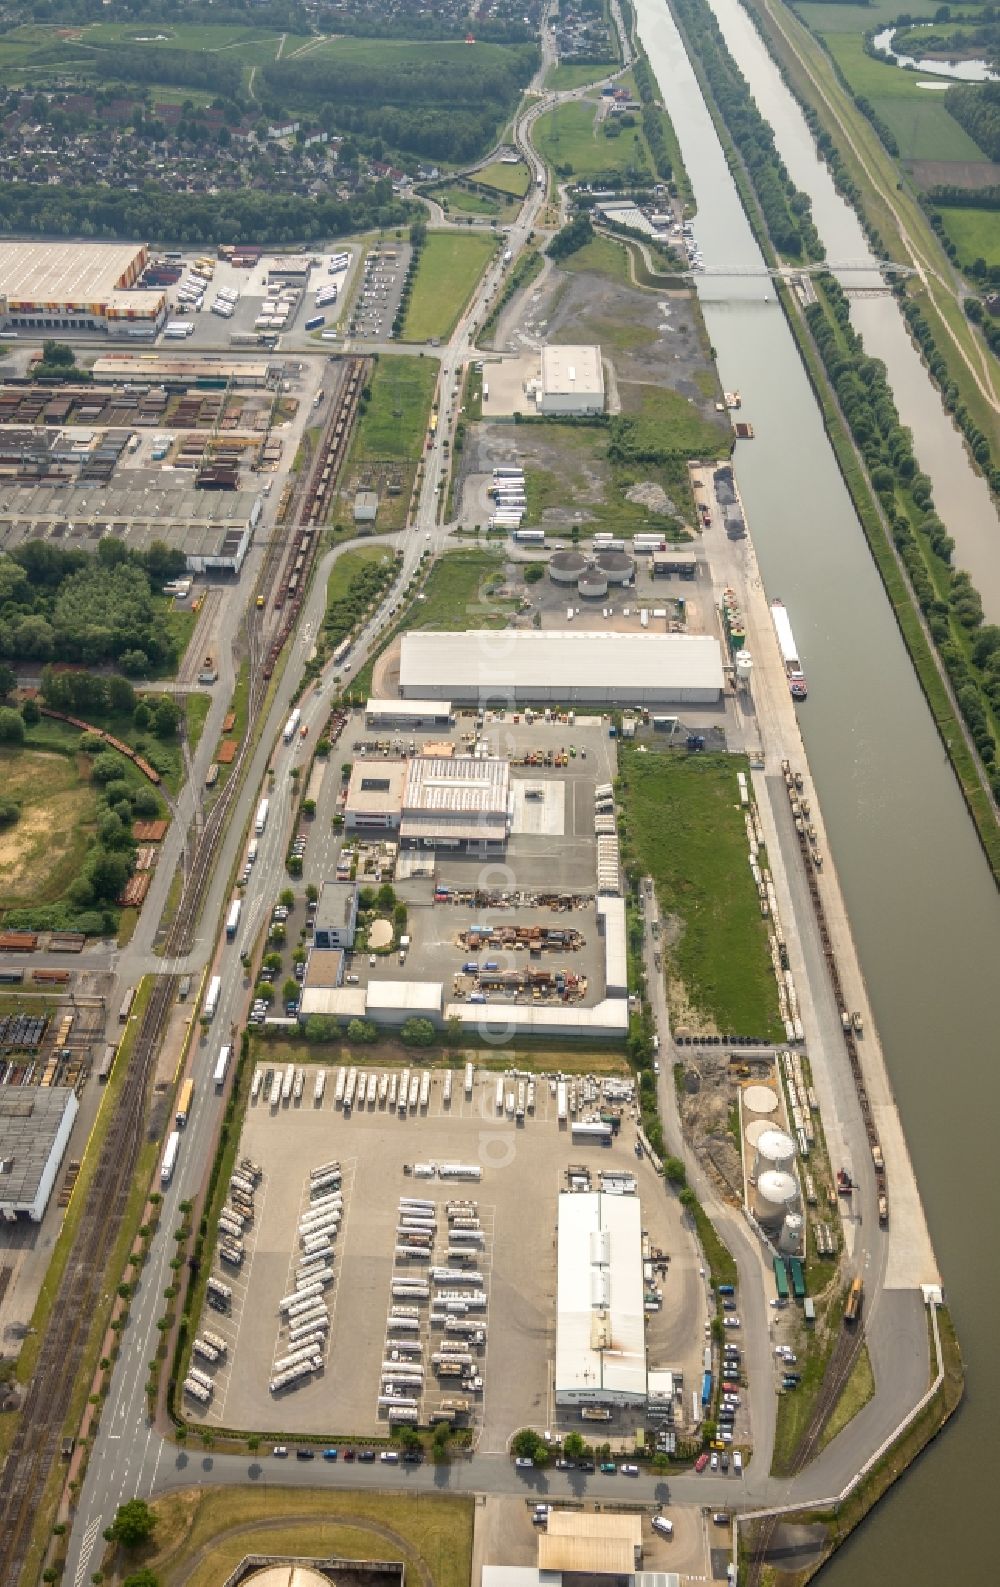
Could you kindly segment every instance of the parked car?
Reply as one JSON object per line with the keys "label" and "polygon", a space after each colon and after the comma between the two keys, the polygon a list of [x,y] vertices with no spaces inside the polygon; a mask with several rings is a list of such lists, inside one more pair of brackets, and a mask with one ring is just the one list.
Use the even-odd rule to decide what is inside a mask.
{"label": "parked car", "polygon": [[693,1469],[698,1473],[703,1472],[709,1462],[709,1457],[707,1453],[703,1453],[698,1456]]}
{"label": "parked car", "polygon": [[358,1452],[358,1461],[365,1463],[373,1463],[375,1460],[375,1451],[371,1449],[366,1449]]}
{"label": "parked car", "polygon": [[640,1469],[638,1465],[629,1463],[624,1464],[620,1467],[621,1473],[631,1477],[638,1477],[640,1474]]}
{"label": "parked car", "polygon": [[556,1469],[563,1470],[572,1470],[576,1468],[576,1463],[573,1459],[561,1458],[555,1462]]}
{"label": "parked car", "polygon": [[673,1534],[673,1523],[669,1518],[658,1515],[654,1515],[651,1520],[651,1525],[654,1530],[661,1535],[670,1538]]}
{"label": "parked car", "polygon": [[742,1474],[743,1470],[743,1460],[742,1453],[738,1450],[733,1451],[733,1465],[734,1473],[738,1475]]}
{"label": "parked car", "polygon": [[530,1469],[534,1467],[534,1461],[532,1457],[516,1457],[514,1463],[516,1468],[521,1469]]}
{"label": "parked car", "polygon": [[287,1458],[288,1454],[288,1446],[280,1445],[274,1447],[272,1451],[273,1456],[277,1458]]}
{"label": "parked car", "polygon": [[719,1456],[717,1452],[713,1451],[710,1458],[710,1468],[712,1472],[717,1472],[719,1469]]}
{"label": "parked car", "polygon": [[323,1459],[330,1461],[336,1461],[338,1458],[339,1452],[337,1448],[331,1447],[323,1451]]}
{"label": "parked car", "polygon": [[296,1459],[303,1461],[312,1461],[315,1457],[315,1451],[308,1448],[300,1448],[296,1450]]}
{"label": "parked car", "polygon": [[600,1466],[601,1473],[606,1474],[617,1474],[617,1467],[615,1463],[610,1461],[608,1462],[602,1462]]}

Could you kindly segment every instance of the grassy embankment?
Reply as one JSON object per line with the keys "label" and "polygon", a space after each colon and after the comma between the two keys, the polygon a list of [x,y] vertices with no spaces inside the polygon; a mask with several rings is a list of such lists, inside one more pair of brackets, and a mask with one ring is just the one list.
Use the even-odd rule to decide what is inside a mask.
{"label": "grassy embankment", "polygon": [[521,160],[515,164],[496,161],[475,172],[472,178],[476,183],[492,189],[501,194],[522,200],[527,192],[531,182],[531,174],[527,166]]}
{"label": "grassy embankment", "polygon": [[441,1495],[288,1489],[265,1484],[257,1487],[183,1489],[154,1501],[157,1524],[152,1542],[129,1555],[126,1570],[146,1567],[165,1582],[186,1581],[190,1587],[206,1587],[225,1579],[246,1554],[258,1553],[309,1558],[402,1560],[407,1578],[426,1587],[467,1587],[472,1563],[473,1499]]}
{"label": "grassy embankment", "polygon": [[501,206],[499,200],[456,181],[435,189],[429,195],[447,211],[454,211],[475,216],[494,217],[500,214]]}
{"label": "grassy embankment", "polygon": [[[379,358],[370,382],[370,396],[364,401],[344,472],[345,488],[340,492],[337,527],[343,528],[350,522],[354,493],[367,479],[370,488],[379,489],[378,531],[395,531],[405,524],[412,491],[423,449],[438,372],[436,361],[411,354]],[[385,485],[388,480],[399,486],[397,494],[389,495]]]}
{"label": "grassy embankment", "polygon": [[705,1032],[745,1034],[781,1040],[777,998],[764,923],[746,856],[746,832],[737,797],[736,772],[747,767],[740,757],[649,749],[645,754],[621,744],[620,775],[626,863],[633,860],[653,879],[663,922],[662,943],[671,1015],[675,1022]]}
{"label": "grassy embankment", "polygon": [[403,326],[402,339],[407,342],[425,342],[435,337],[443,341],[450,336],[488,261],[497,247],[496,238],[479,232],[429,231],[421,253]]}
{"label": "grassy embankment", "polygon": [[587,64],[572,62],[555,64],[549,71],[545,79],[545,90],[559,92],[569,91],[603,80],[616,71],[619,64],[615,59],[601,62]]}
{"label": "grassy embankment", "polygon": [[[746,0],[798,97],[813,106],[823,129],[831,136],[843,160],[848,175],[860,190],[862,205],[870,224],[878,231],[890,256],[901,263],[916,262],[924,272],[924,280],[909,289],[930,324],[938,350],[948,365],[948,374],[975,424],[988,437],[995,456],[1000,456],[1000,410],[980,388],[969,367],[985,382],[990,357],[970,326],[955,290],[953,269],[913,191],[844,86],[821,42],[797,14],[785,7],[772,12],[766,0]],[[865,27],[872,26],[877,17],[864,7]],[[821,20],[810,15],[810,26],[821,29]],[[901,79],[912,75],[886,67]],[[845,13],[859,9],[844,6]],[[936,96],[921,90],[932,101]]]}

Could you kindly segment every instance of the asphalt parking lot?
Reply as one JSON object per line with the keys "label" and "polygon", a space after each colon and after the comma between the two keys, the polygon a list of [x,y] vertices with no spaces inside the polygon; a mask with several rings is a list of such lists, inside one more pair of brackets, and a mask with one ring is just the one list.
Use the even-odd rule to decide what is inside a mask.
{"label": "asphalt parking lot", "polygon": [[[480,1370],[486,1387],[475,1399],[478,1447],[499,1453],[518,1426],[558,1426],[550,1382],[555,1343],[556,1200],[568,1165],[586,1159],[595,1172],[625,1166],[636,1173],[643,1202],[643,1224],[655,1246],[670,1253],[662,1313],[651,1314],[651,1363],[693,1370],[702,1346],[697,1308],[698,1260],[675,1199],[667,1196],[648,1162],[634,1157],[634,1122],[629,1115],[611,1148],[580,1145],[558,1121],[554,1092],[545,1076],[536,1081],[535,1111],[520,1126],[496,1107],[497,1075],[477,1072],[471,1099],[465,1096],[462,1070],[454,1071],[451,1102],[444,1102],[442,1072],[433,1073],[427,1109],[408,1109],[403,1117],[377,1101],[346,1113],[336,1106],[333,1068],[321,1104],[314,1101],[313,1071],[307,1066],[302,1096],[271,1108],[265,1086],[247,1109],[240,1149],[264,1169],[242,1270],[222,1274],[235,1293],[231,1318],[207,1310],[198,1324],[228,1338],[226,1364],[211,1370],[217,1389],[207,1411],[188,1405],[193,1421],[275,1434],[386,1435],[388,1428],[377,1404],[394,1265],[395,1230],[400,1196],[424,1197],[440,1205],[439,1226],[445,1225],[443,1203],[459,1198],[477,1200],[484,1239],[481,1262],[487,1341]],[[325,1290],[331,1325],[325,1370],[301,1386],[273,1396],[268,1387],[273,1361],[288,1351],[287,1331],[279,1328],[278,1300],[293,1289],[298,1252],[297,1221],[308,1200],[309,1170],[333,1159],[341,1161],[343,1176],[343,1216],[334,1247],[335,1281]],[[481,1182],[414,1178],[405,1165],[456,1160],[481,1166]],[[420,1333],[426,1377],[423,1416],[444,1392],[432,1375],[430,1355],[441,1335],[423,1322]],[[661,1351],[675,1344],[685,1355],[665,1363]],[[676,1321],[660,1332],[669,1305]],[[406,1263],[410,1277],[421,1264]]]}

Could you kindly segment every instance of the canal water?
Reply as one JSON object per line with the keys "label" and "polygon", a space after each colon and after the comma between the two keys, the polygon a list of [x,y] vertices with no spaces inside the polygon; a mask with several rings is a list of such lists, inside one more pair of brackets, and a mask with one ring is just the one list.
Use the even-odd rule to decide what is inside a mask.
{"label": "canal water", "polygon": [[[948,1296],[969,1368],[968,1399],[945,1435],[882,1503],[824,1575],[830,1583],[898,1584],[987,1577],[995,1555],[985,1518],[992,1512],[991,1406],[1000,1402],[1000,1356],[990,1337],[1000,1306],[993,1231],[999,1189],[994,1136],[1000,1105],[996,1036],[1000,1021],[1000,901],[919,688],[822,425],[821,417],[788,327],[766,276],[737,274],[699,278],[699,295],[724,388],[740,390],[757,439],[737,444],[736,468],[767,593],[788,605],[811,690],[799,717]],[[693,73],[664,0],[635,0],[639,32],[675,127],[699,206],[694,229],[707,266],[752,273],[763,265]],[[779,122],[788,114],[781,84],[762,101]],[[803,128],[802,160],[812,154]]]}
{"label": "canal water", "polygon": [[[917,463],[932,481],[936,508],[955,541],[954,564],[967,570],[982,598],[987,621],[1000,622],[1000,523],[986,483],[970,463],[960,434],[942,408],[940,396],[928,377],[893,298],[856,298],[851,305],[852,322],[863,338],[866,352],[884,361],[902,423],[911,429]],[[710,0],[730,48],[774,131],[776,145],[796,186],[810,197],[816,226],[832,264],[866,262],[878,269],[854,210],[837,192],[827,167],[819,158],[798,104],[789,92],[747,14],[737,0]],[[839,275],[845,288],[882,281],[853,271]]]}

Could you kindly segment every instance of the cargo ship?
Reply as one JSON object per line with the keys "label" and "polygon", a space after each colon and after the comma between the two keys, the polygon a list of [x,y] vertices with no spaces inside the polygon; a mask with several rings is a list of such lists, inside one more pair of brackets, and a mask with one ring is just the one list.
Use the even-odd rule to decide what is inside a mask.
{"label": "cargo ship", "polygon": [[806,700],[808,691],[807,681],[801,667],[794,638],[786,608],[781,600],[773,600],[770,608],[773,622],[792,698],[797,701]]}

